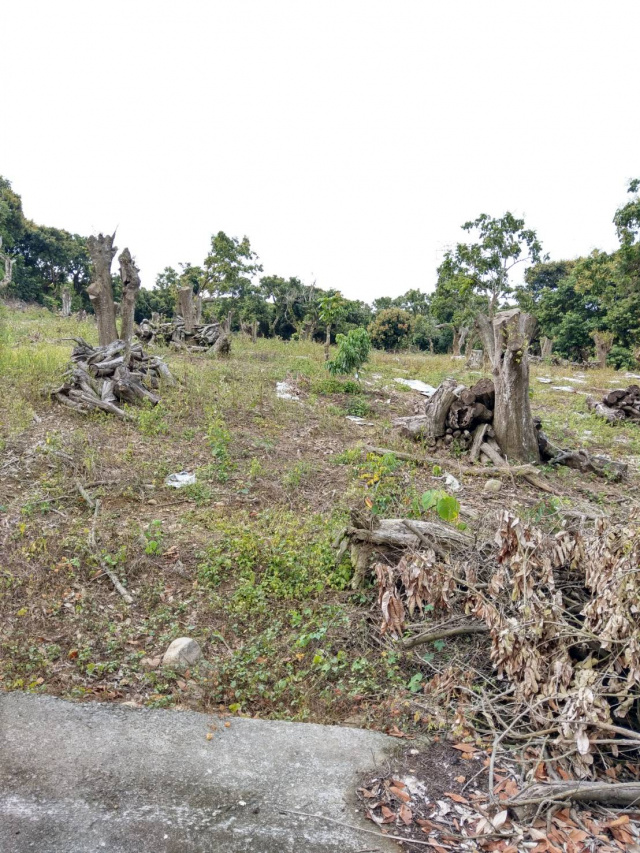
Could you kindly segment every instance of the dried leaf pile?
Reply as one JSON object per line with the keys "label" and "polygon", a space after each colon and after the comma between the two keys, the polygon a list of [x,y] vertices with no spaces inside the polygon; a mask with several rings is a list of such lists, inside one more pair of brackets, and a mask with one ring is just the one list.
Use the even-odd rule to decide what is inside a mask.
{"label": "dried leaf pile", "polygon": [[161,358],[145,353],[140,343],[127,348],[125,341],[117,340],[106,346],[93,347],[81,338],[72,338],[76,343],[71,356],[72,365],[67,373],[63,384],[49,392],[52,398],[67,406],[83,413],[98,409],[109,412],[125,420],[130,420],[131,416],[116,403],[139,404],[146,401],[155,406],[161,398],[153,392],[159,389],[162,382],[173,386],[176,382],[167,365]]}
{"label": "dried leaf pile", "polygon": [[442,674],[426,687],[433,697],[449,696],[463,717],[503,743],[518,741],[545,755],[566,778],[592,779],[619,756],[635,753],[640,744],[640,523],[633,517],[624,525],[600,518],[591,533],[563,530],[556,534],[546,534],[505,511],[492,549],[440,552],[428,548],[406,553],[395,567],[379,562],[375,567],[383,618],[382,631],[400,638],[406,626],[406,618],[430,610],[448,624],[476,619],[488,629],[493,673],[488,673],[486,686],[478,694],[464,688],[465,678],[460,672],[448,679]]}

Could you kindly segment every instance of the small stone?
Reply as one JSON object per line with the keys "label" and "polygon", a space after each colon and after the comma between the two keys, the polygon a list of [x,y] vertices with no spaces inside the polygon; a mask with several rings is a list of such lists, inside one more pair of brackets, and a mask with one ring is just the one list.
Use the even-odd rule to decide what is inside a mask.
{"label": "small stone", "polygon": [[502,488],[502,482],[497,479],[490,479],[486,481],[483,490],[484,492],[490,494],[496,494],[500,492]]}
{"label": "small stone", "polygon": [[155,669],[161,665],[162,659],[159,657],[149,658],[151,657],[145,657],[140,660],[140,665],[143,669],[150,670]]}
{"label": "small stone", "polygon": [[148,505],[157,505],[157,503],[158,503],[156,499],[149,499],[147,502]]}
{"label": "small stone", "polygon": [[201,657],[202,653],[199,645],[195,640],[185,637],[176,639],[172,642],[166,651],[162,660],[162,665],[175,668],[186,667],[194,663]]}

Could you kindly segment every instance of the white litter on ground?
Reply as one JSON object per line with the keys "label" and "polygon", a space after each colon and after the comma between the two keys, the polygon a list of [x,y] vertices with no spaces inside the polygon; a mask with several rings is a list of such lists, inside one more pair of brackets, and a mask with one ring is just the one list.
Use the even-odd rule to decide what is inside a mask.
{"label": "white litter on ground", "polygon": [[295,400],[298,401],[300,400],[299,396],[295,394],[293,389],[286,381],[276,382],[276,396],[281,399]]}
{"label": "white litter on ground", "polygon": [[419,380],[399,378],[395,378],[394,381],[409,387],[428,397],[432,396],[437,389],[430,385]]}
{"label": "white litter on ground", "polygon": [[445,477],[445,484],[451,491],[456,492],[460,490],[461,486],[460,482],[452,475],[446,472]]}
{"label": "white litter on ground", "polygon": [[362,418],[358,416],[346,416],[346,419],[351,421],[359,425],[374,426],[373,422],[367,422]]}
{"label": "white litter on ground", "polygon": [[565,392],[570,393],[576,393],[576,389],[572,386],[552,386],[553,390]]}
{"label": "white litter on ground", "polygon": [[586,384],[586,380],[581,378],[563,376],[562,379],[571,382],[582,384]]}
{"label": "white litter on ground", "polygon": [[197,483],[195,474],[184,471],[178,473],[174,473],[166,477],[165,481],[165,485],[174,488],[180,488]]}
{"label": "white litter on ground", "polygon": [[543,377],[539,377],[538,376],[537,381],[544,384],[551,384],[552,380],[551,378]]}

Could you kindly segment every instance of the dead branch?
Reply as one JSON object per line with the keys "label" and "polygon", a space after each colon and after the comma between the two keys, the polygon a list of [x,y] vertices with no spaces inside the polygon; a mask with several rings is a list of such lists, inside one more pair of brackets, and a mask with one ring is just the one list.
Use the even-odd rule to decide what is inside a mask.
{"label": "dead branch", "polygon": [[524,806],[539,804],[551,801],[596,802],[604,805],[615,806],[630,806],[637,805],[640,801],[640,783],[605,783],[589,781],[568,781],[535,784],[526,789],[505,804],[519,810]]}
{"label": "dead branch", "polygon": [[96,499],[94,505],[94,514],[88,537],[89,546],[95,558],[98,562],[102,570],[111,580],[115,589],[127,604],[132,605],[134,600],[117,577],[115,573],[107,564],[100,553],[96,539],[96,527],[101,505],[100,499]]}
{"label": "dead branch", "polygon": [[485,624],[477,623],[473,623],[445,629],[425,632],[403,642],[403,648],[410,649],[418,645],[445,639],[453,637],[473,634],[488,633],[490,628]]}

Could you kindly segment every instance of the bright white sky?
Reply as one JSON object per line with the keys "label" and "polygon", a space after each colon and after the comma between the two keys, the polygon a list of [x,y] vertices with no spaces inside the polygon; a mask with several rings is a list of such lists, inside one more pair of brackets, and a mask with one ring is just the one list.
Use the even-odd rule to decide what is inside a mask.
{"label": "bright white sky", "polygon": [[416,287],[431,291],[443,248],[463,238],[459,225],[483,212],[523,214],[555,259],[616,247],[612,215],[625,200],[627,179],[640,175],[640,117],[637,68],[639,0],[472,0],[172,0],[107,0],[16,0],[0,4],[0,77],[3,95],[0,170],[22,197],[27,217],[83,234],[118,229],[117,244],[136,255],[145,286],[151,286],[158,271],[182,261],[202,263],[214,231],[249,237],[268,273],[298,277],[367,301]]}

